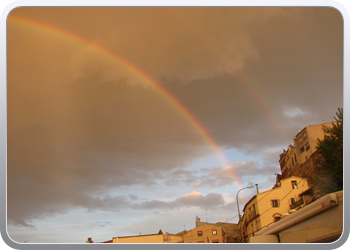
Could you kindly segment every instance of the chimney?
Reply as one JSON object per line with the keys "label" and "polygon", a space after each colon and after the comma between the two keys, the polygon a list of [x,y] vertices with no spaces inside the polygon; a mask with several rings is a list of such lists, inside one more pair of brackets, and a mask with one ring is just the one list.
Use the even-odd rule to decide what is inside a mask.
{"label": "chimney", "polygon": [[259,194],[258,185],[259,184],[255,184],[256,186],[257,194]]}

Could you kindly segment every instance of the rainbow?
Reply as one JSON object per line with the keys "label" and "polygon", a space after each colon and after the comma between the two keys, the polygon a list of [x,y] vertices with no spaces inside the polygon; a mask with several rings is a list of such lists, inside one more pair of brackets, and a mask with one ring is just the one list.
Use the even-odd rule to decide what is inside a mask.
{"label": "rainbow", "polygon": [[246,89],[256,103],[260,109],[269,120],[270,124],[272,125],[279,136],[283,142],[288,142],[289,138],[280,125],[276,118],[271,111],[267,103],[258,93],[254,87],[247,78],[247,77],[238,70],[236,66],[223,50],[217,45],[211,36],[206,35],[206,33],[193,23],[191,20],[187,19],[185,15],[180,15],[176,13],[177,9],[175,8],[166,8],[167,14],[172,16],[178,23],[182,23],[183,29],[187,29],[192,36],[197,38],[198,42],[205,45],[208,50],[222,62],[226,64],[228,69],[232,71],[240,82]]}
{"label": "rainbow", "polygon": [[[23,17],[10,14],[8,18],[8,21],[23,25],[57,35],[81,44],[86,45],[91,49],[111,59],[119,64],[141,79],[152,87],[156,91],[179,112],[180,112],[187,121],[194,127],[213,150],[227,169],[229,168],[229,163],[225,156],[216,142],[204,127],[192,113],[177,99],[170,92],[148,75],[137,67],[126,60],[103,47],[99,45],[67,31],[47,24]],[[228,171],[238,187],[242,186],[240,180],[234,171]]]}

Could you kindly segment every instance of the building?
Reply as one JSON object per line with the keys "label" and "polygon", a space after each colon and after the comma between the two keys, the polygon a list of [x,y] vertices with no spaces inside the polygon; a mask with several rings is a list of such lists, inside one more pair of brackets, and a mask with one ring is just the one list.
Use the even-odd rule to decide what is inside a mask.
{"label": "building", "polygon": [[225,238],[225,233],[222,227],[214,225],[205,224],[203,225],[195,228],[191,230],[186,231],[184,235],[184,243],[226,243]]}
{"label": "building", "polygon": [[316,151],[316,147],[319,139],[324,141],[325,133],[323,129],[323,126],[329,127],[333,127],[333,122],[328,123],[321,124],[309,126],[306,127],[297,134],[294,139],[294,142],[297,154],[298,159],[300,164],[302,164]]}
{"label": "building", "polygon": [[297,157],[297,153],[293,144],[290,144],[288,148],[288,149],[283,148],[283,152],[280,156],[280,160],[279,160],[281,172],[283,177],[291,176],[291,174],[295,168],[299,166],[298,158]]}
{"label": "building", "polygon": [[250,243],[328,243],[336,241],[343,234],[343,191],[328,194],[305,206],[301,209],[283,218],[277,222],[256,233],[253,237],[250,238]]}
{"label": "building", "polygon": [[242,238],[241,230],[243,234],[243,242],[245,242],[257,232],[262,229],[281,219],[287,214],[300,208],[311,201],[312,197],[308,194],[309,186],[307,180],[304,178],[293,176],[288,178],[280,180],[273,189],[257,194],[250,199],[245,205],[243,209],[243,216],[240,221],[239,226],[239,237]]}
{"label": "building", "polygon": [[[333,122],[328,123],[319,124],[315,125],[311,125],[304,128],[295,136],[294,141],[294,145],[290,144],[287,149],[283,149],[283,152],[280,156],[279,162],[282,175],[282,179],[297,175],[294,173],[299,172],[302,165],[307,166],[309,172],[312,172],[314,167],[313,162],[308,160],[311,158],[317,153],[317,149],[318,139],[323,140],[325,136],[325,133],[322,126],[333,127]],[[310,164],[305,165],[306,161]]]}
{"label": "building", "polygon": [[94,243],[94,240],[93,242],[92,237],[88,237],[86,243]]}
{"label": "building", "polygon": [[232,223],[221,222],[213,223],[201,222],[199,217],[197,215],[195,224],[196,228],[197,228],[203,225],[220,226],[223,230],[225,234],[225,242],[228,243],[233,243],[237,242],[238,234],[238,224]]}
{"label": "building", "polygon": [[[152,234],[138,235],[128,236],[114,237],[110,240],[102,242],[98,242],[101,243],[183,243],[183,237],[174,235],[175,234],[168,234],[170,233],[163,234],[162,230],[161,230],[156,234]],[[87,243],[93,243],[91,237],[89,237]]]}

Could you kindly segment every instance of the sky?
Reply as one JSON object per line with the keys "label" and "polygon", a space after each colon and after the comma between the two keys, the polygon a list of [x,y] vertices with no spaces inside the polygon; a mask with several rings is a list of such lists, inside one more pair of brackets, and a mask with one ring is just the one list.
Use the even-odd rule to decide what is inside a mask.
{"label": "sky", "polygon": [[7,233],[15,242],[47,243],[83,243],[91,236],[95,242],[109,241],[112,237],[163,232],[176,233],[194,228],[196,216],[210,223],[222,222],[237,223],[238,215],[236,198],[238,190],[251,185],[255,188],[240,191],[238,196],[240,211],[249,199],[256,194],[255,183],[261,192],[272,188],[279,172],[279,156],[298,132],[306,126],[331,121],[338,108],[343,106],[343,22],[341,14],[335,9],[326,7],[123,7],[21,7],[10,12],[7,24]]}

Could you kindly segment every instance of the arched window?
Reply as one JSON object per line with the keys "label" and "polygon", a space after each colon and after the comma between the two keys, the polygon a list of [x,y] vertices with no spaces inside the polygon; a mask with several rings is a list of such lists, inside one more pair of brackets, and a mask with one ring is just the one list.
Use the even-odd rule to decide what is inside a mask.
{"label": "arched window", "polygon": [[279,213],[275,213],[273,216],[273,221],[275,222],[281,219],[282,217],[283,216]]}

